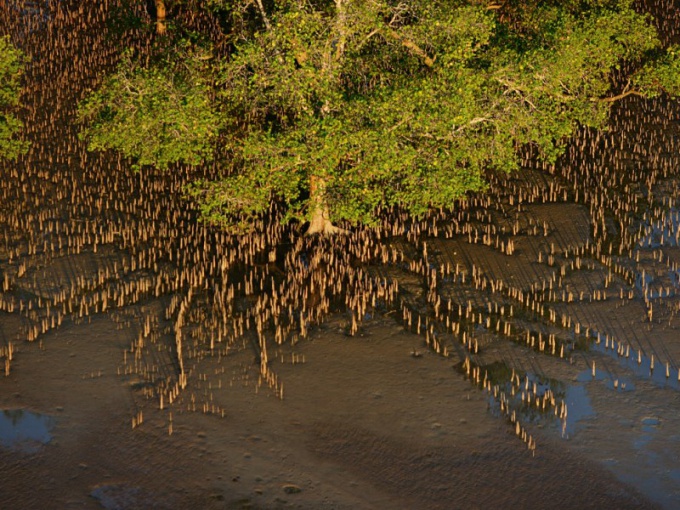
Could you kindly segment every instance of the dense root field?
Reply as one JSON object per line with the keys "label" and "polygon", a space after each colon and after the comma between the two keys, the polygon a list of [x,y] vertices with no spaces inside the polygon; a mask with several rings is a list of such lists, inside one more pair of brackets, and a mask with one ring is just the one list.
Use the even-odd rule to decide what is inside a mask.
{"label": "dense root field", "polygon": [[[30,56],[22,115],[31,149],[18,163],[0,163],[0,361],[5,377],[0,379],[0,491],[11,508],[477,508],[650,508],[657,504],[670,509],[680,498],[680,340],[680,207],[680,108],[663,97],[650,102],[630,96],[613,113],[610,132],[582,132],[556,167],[540,167],[527,152],[521,174],[489,177],[489,191],[415,222],[398,211],[385,211],[382,226],[330,239],[305,238],[299,225],[276,226],[276,209],[249,235],[233,236],[205,226],[180,191],[189,178],[215,173],[216,168],[132,172],[129,162],[109,153],[87,153],[74,120],[77,101],[115,65],[115,53],[107,44],[106,15],[115,2],[51,2],[26,12],[13,0],[0,5],[0,29]],[[196,29],[211,30],[195,18]]]}

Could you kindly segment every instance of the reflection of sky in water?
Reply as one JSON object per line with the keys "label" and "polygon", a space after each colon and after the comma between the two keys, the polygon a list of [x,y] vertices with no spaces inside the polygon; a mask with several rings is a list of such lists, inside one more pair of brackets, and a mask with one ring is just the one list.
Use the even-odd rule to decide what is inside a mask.
{"label": "reflection of sky in water", "polygon": [[654,437],[654,436],[660,425],[660,419],[653,417],[646,417],[641,420],[641,429],[642,433],[634,440],[633,445],[636,450],[644,451],[651,464],[657,459],[658,455],[651,451],[646,450],[646,447]]}
{"label": "reflection of sky in water", "polygon": [[578,373],[576,380],[579,382],[600,381],[605,381],[607,388],[618,391],[629,392],[635,390],[635,385],[630,378],[621,376],[615,377],[605,371],[597,368],[594,377],[591,368]]}
{"label": "reflection of sky in water", "polygon": [[[532,373],[527,372],[519,390],[513,397],[509,397],[510,412],[515,411],[521,424],[550,425],[556,429],[566,440],[578,431],[580,421],[596,417],[596,413],[593,409],[585,385],[581,384],[572,385],[553,380],[546,381]],[[532,393],[535,386],[536,394],[540,399],[548,390],[552,391],[557,403],[564,401],[567,406],[567,415],[566,419],[557,418],[556,413],[549,407],[543,412],[538,410],[535,406],[535,396],[531,406],[527,406],[522,399],[525,391]],[[491,412],[497,416],[501,416],[500,403],[491,392],[488,396],[488,402]],[[510,395],[510,382],[503,387],[507,397]],[[529,380],[528,389],[525,380]]]}
{"label": "reflection of sky in water", "polygon": [[[673,452],[679,451],[680,435],[669,436],[663,433],[663,420],[660,416],[650,415],[640,418],[635,425],[635,432],[630,439],[635,452],[634,459],[620,452],[600,461],[606,466],[615,471],[620,479],[642,490],[645,495],[665,509],[678,509],[677,492],[672,487],[680,487],[680,472]],[[557,386],[552,390],[561,390],[563,399],[567,406],[568,411],[566,420],[551,419],[551,414],[535,415],[528,422],[534,424],[542,422],[556,425],[563,438],[569,439],[577,435],[584,426],[584,422],[590,421],[593,427],[598,427],[598,413],[607,413],[607,407],[595,410],[588,394],[589,384],[604,384],[610,389],[617,391],[635,391],[635,386],[630,378],[619,378],[617,388],[613,386],[614,376],[604,370],[596,369],[594,377],[591,368],[580,373],[573,384],[551,381],[551,385]],[[639,469],[629,470],[632,461]],[[527,421],[527,416],[520,415],[520,419]],[[670,386],[663,375],[666,388]],[[629,425],[621,422],[621,426],[632,426],[632,421]],[[663,441],[663,448],[658,445],[659,440]],[[620,385],[623,381],[626,385],[624,390]],[[667,468],[674,465],[673,469]]]}
{"label": "reflection of sky in water", "polygon": [[653,417],[647,417],[642,419],[642,427],[643,431],[648,432],[652,432],[658,428],[661,423],[660,419]]}
{"label": "reflection of sky in water", "polygon": [[633,441],[633,445],[636,450],[642,450],[648,445],[652,438],[652,434],[643,434],[639,436]]}
{"label": "reflection of sky in water", "polygon": [[[664,509],[678,509],[678,500],[674,490],[669,490],[674,484],[680,482],[680,468],[668,469],[669,461],[673,462],[677,459],[672,455],[672,451],[677,451],[678,436],[664,437],[658,433],[662,427],[662,421],[659,417],[649,416],[641,419],[639,423],[640,427],[640,433],[633,441],[632,445],[637,452],[636,463],[645,469],[637,470],[635,474],[627,473],[620,478],[625,481],[633,484],[642,489],[645,494],[653,501],[660,504]],[[659,440],[664,443],[665,447],[661,449],[651,447],[652,442]]]}
{"label": "reflection of sky in water", "polygon": [[[657,416],[644,416],[637,422],[631,445],[636,452],[633,461],[630,457],[617,455],[601,461],[616,472],[620,479],[635,486],[643,491],[646,496],[666,509],[678,509],[677,492],[671,487],[680,487],[680,468],[668,469],[669,465],[677,465],[677,457],[672,453],[678,451],[680,435],[669,436],[662,433],[663,419]],[[579,383],[566,387],[564,399],[568,407],[567,421],[562,423],[563,438],[568,439],[578,432],[584,420],[593,420],[593,425],[597,428],[597,413],[593,407],[587,393],[588,381],[605,381],[610,388],[611,376],[596,369],[595,379],[590,369],[579,374]],[[631,461],[641,468],[631,471],[625,468],[621,469],[620,465],[630,465]],[[656,441],[663,441],[661,449]],[[606,413],[606,408],[599,410]]]}
{"label": "reflection of sky in water", "polygon": [[[616,359],[620,365],[628,369],[637,377],[652,381],[655,385],[666,388],[680,389],[680,382],[678,379],[678,368],[669,366],[667,367],[665,362],[655,357],[653,371],[651,358],[640,352],[638,361],[638,351],[630,350],[628,357],[618,354],[619,345],[615,340],[607,341],[603,340],[603,336],[596,332],[592,333],[593,338],[600,341],[595,341],[590,343],[590,349],[599,353],[604,354],[611,358]],[[578,375],[578,380],[582,382],[593,379],[590,371],[586,371]],[[610,376],[597,370],[595,380],[604,380]],[[633,383],[630,380],[622,379],[626,384],[626,390],[628,385]]]}
{"label": "reflection of sky in water", "polygon": [[30,452],[36,451],[40,444],[47,444],[51,439],[51,435],[49,432],[54,425],[54,419],[49,416],[43,415],[20,409],[4,410],[0,413],[0,446],[7,448],[14,448]]}
{"label": "reflection of sky in water", "polygon": [[680,228],[680,211],[674,207],[670,207],[666,212],[665,220],[652,224],[647,222],[644,236],[639,240],[638,245],[642,248],[657,248],[663,246],[678,246],[678,231]]}
{"label": "reflection of sky in water", "polygon": [[567,405],[568,412],[566,421],[563,425],[562,430],[562,435],[566,438],[573,436],[578,429],[578,423],[582,420],[594,417],[595,413],[590,402],[585,386],[581,385],[573,385],[566,388],[564,400]]}
{"label": "reflection of sky in water", "polygon": [[654,276],[644,271],[636,273],[635,287],[649,299],[653,299],[673,297],[677,295],[677,289],[680,282],[680,273],[676,271],[666,271],[661,275]]}

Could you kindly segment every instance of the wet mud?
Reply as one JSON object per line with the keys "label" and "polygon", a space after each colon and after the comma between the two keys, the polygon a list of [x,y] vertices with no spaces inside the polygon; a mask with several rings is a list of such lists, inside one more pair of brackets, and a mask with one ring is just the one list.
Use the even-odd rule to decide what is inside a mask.
{"label": "wet mud", "polygon": [[[608,133],[580,132],[556,166],[540,165],[527,148],[521,172],[509,176],[489,174],[489,191],[415,220],[397,210],[383,211],[381,225],[371,229],[347,226],[351,234],[329,239],[304,237],[300,224],[278,225],[281,214],[274,206],[249,235],[231,235],[201,223],[192,205],[182,199],[182,185],[197,177],[218,175],[218,164],[195,170],[179,165],[166,174],[147,169],[135,174],[130,162],[112,153],[89,153],[77,136],[75,105],[117,62],[105,19],[118,2],[87,3],[48,2],[17,17],[15,1],[0,6],[0,30],[31,56],[21,114],[31,149],[17,163],[0,162],[0,372],[0,441],[1,491],[15,508],[45,508],[45,502],[58,502],[60,508],[473,508],[477,507],[568,508],[672,508],[680,496],[680,419],[679,266],[680,108],[666,98],[628,98],[614,109]],[[185,22],[210,33],[211,19],[198,17]],[[130,32],[129,43],[143,48],[147,41]]]}

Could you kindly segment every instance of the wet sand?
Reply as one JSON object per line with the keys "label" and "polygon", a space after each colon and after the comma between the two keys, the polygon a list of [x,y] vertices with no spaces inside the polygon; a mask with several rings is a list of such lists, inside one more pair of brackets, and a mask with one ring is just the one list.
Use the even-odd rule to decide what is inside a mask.
{"label": "wet sand", "polygon": [[[51,440],[31,454],[15,449],[0,449],[0,488],[6,508],[508,508],[654,508],[644,497],[558,438],[546,438],[533,456],[504,423],[488,412],[486,395],[471,386],[453,369],[453,363],[422,348],[422,339],[406,333],[387,318],[368,325],[363,336],[350,338],[340,332],[337,320],[323,326],[294,350],[305,362],[280,364],[287,397],[282,401],[265,389],[256,390],[257,365],[246,351],[227,362],[211,363],[210,371],[225,369],[215,398],[227,409],[224,418],[178,409],[161,411],[150,402],[143,405],[144,423],[132,431],[130,422],[138,378],[118,375],[126,333],[107,317],[93,317],[91,324],[69,325],[44,337],[42,350],[36,345],[23,345],[11,376],[3,381],[0,408],[23,408],[54,417]],[[172,415],[172,436],[168,431],[170,411]]]}

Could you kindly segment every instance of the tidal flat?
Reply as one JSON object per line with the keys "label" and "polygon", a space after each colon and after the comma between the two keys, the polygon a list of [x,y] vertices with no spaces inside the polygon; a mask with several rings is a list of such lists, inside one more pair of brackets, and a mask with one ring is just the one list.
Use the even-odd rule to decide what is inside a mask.
{"label": "tidal flat", "polygon": [[349,234],[328,238],[307,237],[299,224],[278,224],[281,214],[274,206],[249,234],[233,235],[204,224],[183,198],[183,184],[216,168],[134,172],[128,160],[110,152],[88,153],[73,121],[76,103],[113,63],[106,50],[107,4],[62,2],[17,19],[13,1],[0,6],[0,25],[31,57],[21,115],[31,147],[17,163],[0,162],[0,489],[6,508],[308,508],[360,509],[434,508],[674,508],[680,500],[680,314],[680,108],[663,96],[648,100],[631,96],[614,108],[609,132],[581,131],[555,166],[539,165],[528,151],[520,173],[488,176],[489,190],[417,219],[392,209],[372,229],[348,226]]}

